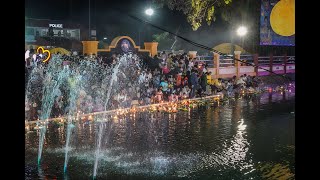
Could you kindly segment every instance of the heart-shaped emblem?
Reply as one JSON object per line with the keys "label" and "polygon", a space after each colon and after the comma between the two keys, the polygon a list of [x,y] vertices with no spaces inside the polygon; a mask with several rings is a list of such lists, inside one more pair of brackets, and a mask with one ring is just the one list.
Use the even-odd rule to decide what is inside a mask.
{"label": "heart-shaped emblem", "polygon": [[47,53],[48,55],[46,59],[41,62],[45,62],[49,60],[51,56],[51,54],[49,50],[44,50],[44,48],[43,47],[39,47],[37,48],[37,52],[38,54],[41,49],[42,51],[42,53]]}

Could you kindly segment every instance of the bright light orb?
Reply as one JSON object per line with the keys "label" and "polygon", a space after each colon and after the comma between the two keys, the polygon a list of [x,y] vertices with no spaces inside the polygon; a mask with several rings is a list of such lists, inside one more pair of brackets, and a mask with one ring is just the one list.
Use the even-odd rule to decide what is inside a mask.
{"label": "bright light orb", "polygon": [[153,15],[154,12],[153,9],[149,8],[144,12],[149,16]]}
{"label": "bright light orb", "polygon": [[237,30],[237,34],[240,36],[245,36],[247,33],[247,28],[243,26],[240,26]]}

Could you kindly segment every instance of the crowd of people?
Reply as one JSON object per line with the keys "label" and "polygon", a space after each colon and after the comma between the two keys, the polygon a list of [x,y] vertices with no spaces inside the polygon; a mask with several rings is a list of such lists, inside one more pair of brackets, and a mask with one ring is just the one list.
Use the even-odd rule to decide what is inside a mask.
{"label": "crowd of people", "polygon": [[[195,58],[191,58],[186,54],[175,54],[162,52],[152,58],[141,58],[142,60],[132,62],[138,67],[136,72],[130,75],[138,82],[134,86],[136,87],[122,88],[117,93],[112,94],[110,107],[114,109],[121,107],[129,107],[133,105],[145,105],[154,103],[171,102],[176,102],[185,99],[219,94],[224,98],[231,97],[244,92],[252,93],[260,91],[259,86],[262,82],[257,77],[244,74],[239,77],[234,76],[228,79],[217,78],[213,78],[210,70],[207,64],[198,62]],[[70,55],[63,55],[64,62],[68,62],[71,66],[73,63],[78,63],[79,59],[93,61],[101,71],[114,68],[122,55],[117,55],[113,55],[109,58],[95,55],[88,56]],[[78,107],[83,112],[88,113],[104,110],[104,100],[94,95],[95,88],[91,88],[89,93],[81,90],[77,101]],[[26,84],[29,79],[28,77],[32,70],[37,69],[40,77],[44,78],[46,69],[47,63],[41,63],[41,59],[46,58],[40,54],[34,53],[30,53],[26,60]],[[26,102],[26,109],[29,119],[38,119],[41,107],[41,98],[36,96],[37,100]],[[66,114],[67,105],[63,104],[63,95],[56,97],[51,117],[56,117]],[[107,91],[106,89],[101,86],[103,91]],[[102,79],[101,84],[104,84]]]}

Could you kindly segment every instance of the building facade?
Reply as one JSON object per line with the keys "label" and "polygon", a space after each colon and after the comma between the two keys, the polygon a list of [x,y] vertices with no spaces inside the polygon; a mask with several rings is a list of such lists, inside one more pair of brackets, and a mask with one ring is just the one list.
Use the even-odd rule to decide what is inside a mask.
{"label": "building facade", "polygon": [[[82,51],[82,45],[81,40],[88,40],[88,29],[80,24],[70,22],[66,21],[57,20],[41,19],[26,18],[25,23],[25,41],[26,47],[31,45],[36,46],[61,47],[70,50]],[[95,38],[95,30],[92,30],[92,38]]]}

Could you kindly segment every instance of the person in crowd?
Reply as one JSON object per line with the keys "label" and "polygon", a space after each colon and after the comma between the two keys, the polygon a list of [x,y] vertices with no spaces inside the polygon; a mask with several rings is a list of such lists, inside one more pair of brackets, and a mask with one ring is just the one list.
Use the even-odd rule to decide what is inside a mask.
{"label": "person in crowd", "polygon": [[163,94],[163,100],[167,100],[168,96],[169,88],[168,89],[169,85],[168,80],[164,77],[160,84],[160,85],[162,88],[161,87]]}
{"label": "person in crowd", "polygon": [[156,101],[154,102],[158,103],[161,103],[163,100],[163,91],[161,85],[160,87],[156,93],[155,95],[155,99]]}
{"label": "person in crowd", "polygon": [[[153,60],[151,57],[141,65],[137,55],[133,55],[131,59],[122,64],[128,66],[128,70],[117,74],[118,81],[126,77],[137,79],[137,83],[132,82],[124,83],[119,83],[117,91],[113,93],[107,107],[117,108],[122,107],[130,107],[133,101],[146,105],[151,103],[172,102],[198,96],[217,94],[225,94],[229,97],[233,96],[239,87],[245,89],[253,88],[257,90],[262,82],[257,77],[244,74],[239,79],[235,76],[230,79],[224,81],[220,78],[214,79],[209,70],[207,64],[198,62],[191,58],[186,54],[166,54],[163,52],[159,55],[160,59],[156,55]],[[87,57],[88,60],[92,60],[92,68],[97,68],[96,74],[89,70],[90,68],[81,68],[73,69],[77,64],[87,62],[79,55],[64,55],[62,59],[72,62],[67,69],[73,73],[77,72],[78,75],[82,77],[81,81],[86,83],[82,83],[76,105],[77,110],[86,113],[105,111],[104,102],[109,86],[110,79],[106,78],[111,76],[112,70],[119,62],[120,54],[112,54],[112,56],[106,57],[98,55],[98,56]],[[40,92],[43,92],[41,88],[41,84],[48,85],[56,80],[56,75],[47,72],[48,68],[48,64],[40,63],[33,66],[37,62],[33,62],[33,58],[34,52],[30,52],[28,57],[25,60],[26,77],[32,72],[32,78]],[[65,92],[56,98],[53,105],[52,116],[56,117],[68,113],[70,109],[68,99],[69,92]],[[26,101],[26,116],[30,116],[29,119],[34,119],[39,117],[37,111],[41,109],[41,94],[39,100],[31,99]],[[100,83],[92,83],[96,75],[101,73]],[[138,69],[134,73],[130,74],[132,69]],[[62,64],[60,68],[64,70]],[[107,59],[110,62],[106,63]],[[140,83],[137,87],[134,86]],[[61,98],[66,96],[66,99]]]}
{"label": "person in crowd", "polygon": [[207,73],[203,73],[203,71],[200,77],[200,82],[201,88],[203,93],[206,93],[206,88],[208,83],[207,82]]}
{"label": "person in crowd", "polygon": [[222,91],[223,89],[222,83],[222,79],[220,78],[216,79],[215,79],[212,86],[212,90],[214,94],[218,94],[217,93]]}
{"label": "person in crowd", "polygon": [[195,70],[192,70],[191,79],[191,91],[190,98],[194,98],[195,97],[195,93],[196,93],[199,87],[198,84],[199,86],[198,82],[198,78]]}
{"label": "person in crowd", "polygon": [[228,80],[227,85],[226,83],[227,96],[230,97],[234,94],[232,94],[233,90],[233,85],[232,80]]}
{"label": "person in crowd", "polygon": [[242,88],[244,88],[246,84],[244,80],[244,76],[242,74],[239,79],[236,81],[237,87]]}
{"label": "person in crowd", "polygon": [[160,84],[160,75],[158,74],[159,75],[155,75],[153,79],[153,85],[157,90],[159,88]]}
{"label": "person in crowd", "polygon": [[182,73],[177,73],[176,76],[175,89],[177,89],[181,87],[182,83]]}

